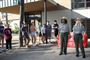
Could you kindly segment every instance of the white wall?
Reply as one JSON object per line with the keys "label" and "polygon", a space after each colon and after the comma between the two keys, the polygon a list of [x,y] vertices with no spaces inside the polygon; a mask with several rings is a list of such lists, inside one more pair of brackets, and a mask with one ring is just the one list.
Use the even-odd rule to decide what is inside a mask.
{"label": "white wall", "polygon": [[55,2],[66,8],[71,9],[71,0],[54,0]]}
{"label": "white wall", "polygon": [[[50,21],[50,24],[53,24],[54,20],[57,20],[59,25],[62,17],[67,17],[69,25],[71,25],[70,10],[56,10],[58,11],[53,11],[47,12],[47,20]],[[44,17],[44,13],[42,13],[42,21],[43,19],[42,23],[45,23]],[[70,28],[71,28],[71,27],[70,26]]]}
{"label": "white wall", "polygon": [[76,9],[72,10],[72,18],[78,18],[76,17],[85,18],[90,18],[90,9],[79,9],[75,10]]}
{"label": "white wall", "polygon": [[[90,18],[90,9],[83,9],[81,10],[63,10],[51,11],[47,12],[47,20],[49,20],[51,25],[52,23],[53,25],[54,20],[57,20],[59,25],[60,23],[60,21],[63,16],[66,17],[67,17],[69,25],[70,25],[70,29],[71,27],[71,19],[73,18],[74,19],[78,17],[79,18]],[[44,17],[44,13],[42,13],[42,21],[43,19],[42,23],[45,23]]]}

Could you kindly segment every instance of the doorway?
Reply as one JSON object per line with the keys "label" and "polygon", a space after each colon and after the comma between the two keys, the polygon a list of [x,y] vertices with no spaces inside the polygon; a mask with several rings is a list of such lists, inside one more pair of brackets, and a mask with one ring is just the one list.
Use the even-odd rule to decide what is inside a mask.
{"label": "doorway", "polygon": [[42,15],[40,14],[37,14],[33,15],[27,15],[27,16],[25,20],[26,25],[27,23],[28,29],[27,27],[28,31],[29,33],[30,31],[30,27],[32,22],[34,22],[35,26],[38,32],[39,30],[39,24],[42,24]]}

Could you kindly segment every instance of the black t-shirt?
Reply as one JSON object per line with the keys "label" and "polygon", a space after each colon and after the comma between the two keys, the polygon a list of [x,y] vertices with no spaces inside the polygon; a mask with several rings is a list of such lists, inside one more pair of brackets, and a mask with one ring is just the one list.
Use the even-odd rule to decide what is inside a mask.
{"label": "black t-shirt", "polygon": [[56,30],[58,30],[59,27],[58,24],[54,24],[53,28]]}

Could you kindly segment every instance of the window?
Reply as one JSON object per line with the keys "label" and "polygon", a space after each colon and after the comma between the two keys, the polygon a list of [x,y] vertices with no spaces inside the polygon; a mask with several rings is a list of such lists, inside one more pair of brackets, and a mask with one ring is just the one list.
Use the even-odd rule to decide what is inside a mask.
{"label": "window", "polygon": [[74,2],[84,2],[86,0],[74,0]]}
{"label": "window", "polygon": [[86,7],[90,7],[90,2],[87,2],[86,5]]}
{"label": "window", "polygon": [[72,0],[72,8],[74,9],[81,8],[85,8],[90,7],[90,0]]}
{"label": "window", "polygon": [[3,0],[3,7],[6,7],[6,2],[7,1]]}
{"label": "window", "polygon": [[27,2],[33,2],[38,1],[40,0],[30,0]]}
{"label": "window", "polygon": [[11,0],[8,0],[8,6],[12,5],[11,4]]}
{"label": "window", "polygon": [[2,1],[0,1],[0,9],[2,6]]}
{"label": "window", "polygon": [[86,7],[90,7],[90,0],[86,0]]}
{"label": "window", "polygon": [[18,0],[13,0],[13,4],[16,5],[18,4]]}
{"label": "window", "polygon": [[84,7],[84,3],[75,3],[74,8],[83,8]]}
{"label": "window", "polygon": [[90,0],[86,0],[86,1],[90,1]]}

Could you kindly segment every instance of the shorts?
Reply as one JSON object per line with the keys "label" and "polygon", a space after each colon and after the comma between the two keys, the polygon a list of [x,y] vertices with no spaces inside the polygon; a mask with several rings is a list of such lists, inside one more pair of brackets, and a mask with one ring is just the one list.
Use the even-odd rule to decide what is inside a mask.
{"label": "shorts", "polygon": [[32,36],[36,36],[36,32],[31,32],[31,36],[34,37]]}
{"label": "shorts", "polygon": [[39,36],[42,36],[41,32],[40,31]]}

